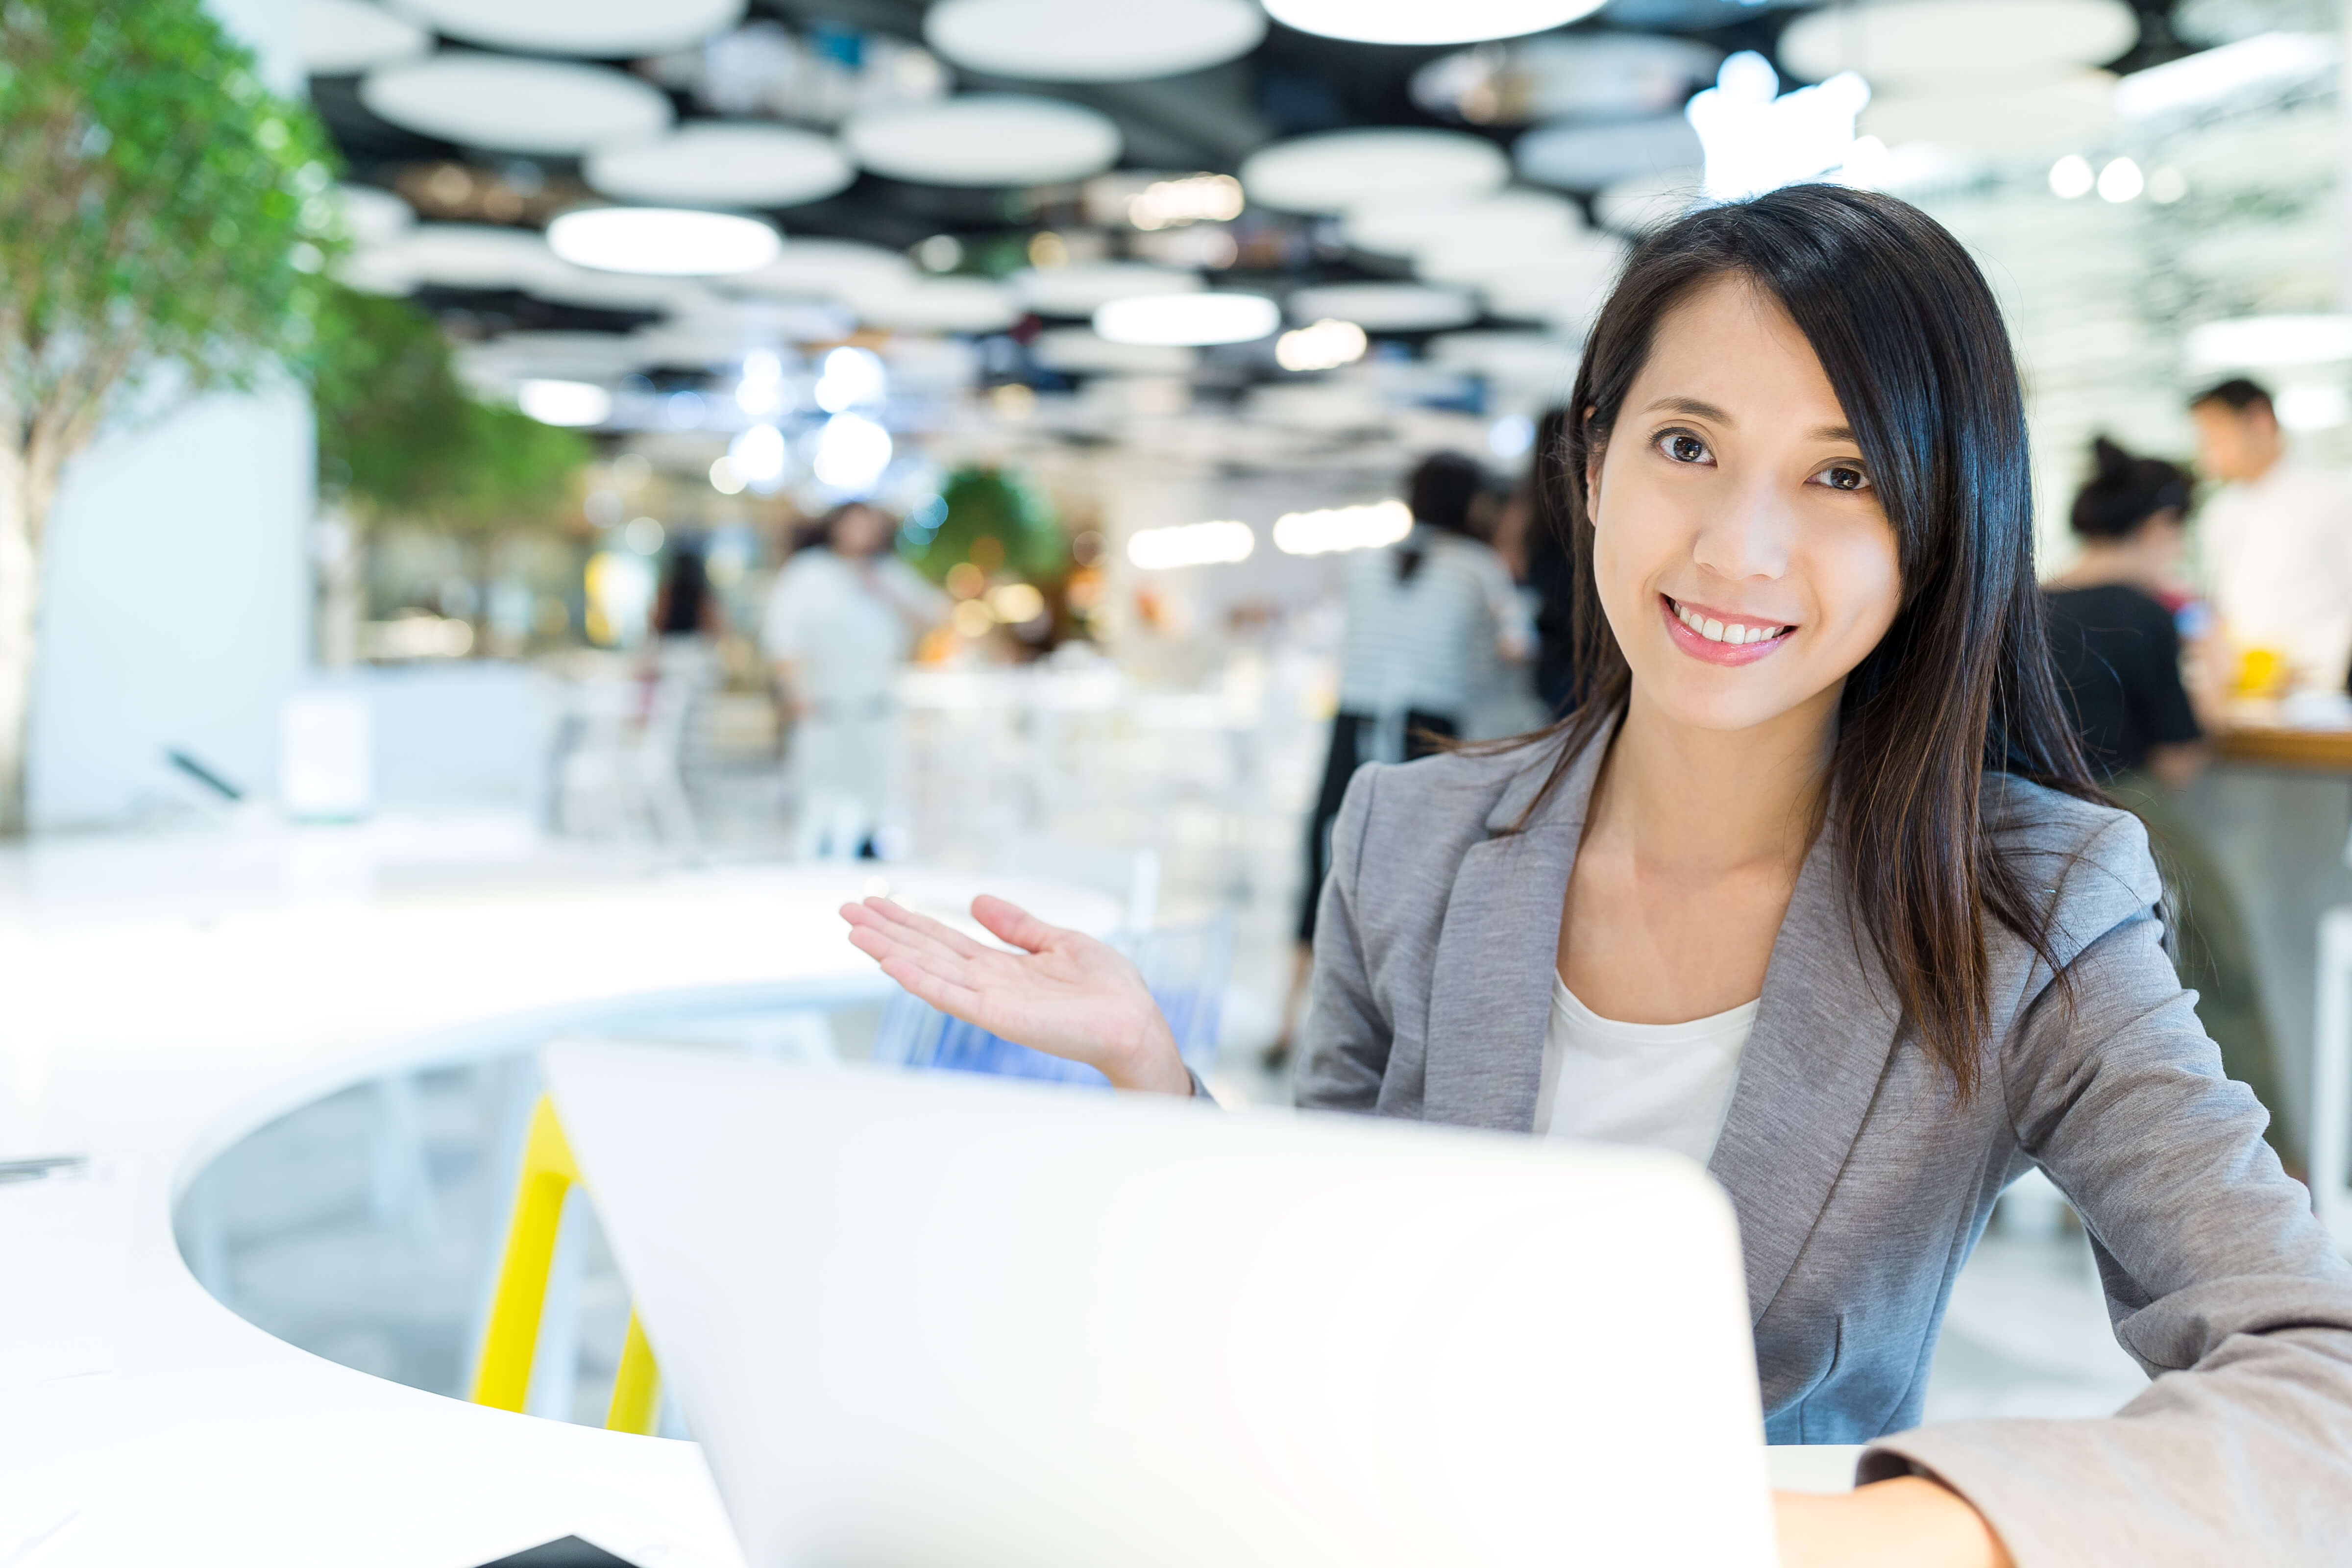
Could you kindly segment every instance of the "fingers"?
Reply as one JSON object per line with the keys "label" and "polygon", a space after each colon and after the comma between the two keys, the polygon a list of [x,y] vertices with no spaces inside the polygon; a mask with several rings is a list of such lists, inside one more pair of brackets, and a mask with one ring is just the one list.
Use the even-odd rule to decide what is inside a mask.
{"label": "fingers", "polygon": [[844,905],[840,912],[852,926],[885,932],[898,940],[969,962],[985,955],[992,951],[940,921],[917,913],[885,898],[870,898],[858,904]]}
{"label": "fingers", "polygon": [[974,899],[971,911],[982,926],[1001,939],[1031,952],[1048,945],[1062,931],[1037,919],[1018,906],[992,895],[983,894]]}
{"label": "fingers", "polygon": [[947,979],[901,955],[884,960],[880,965],[882,972],[918,999],[947,1014],[985,1028],[985,1024],[979,1016],[981,994],[969,986]]}

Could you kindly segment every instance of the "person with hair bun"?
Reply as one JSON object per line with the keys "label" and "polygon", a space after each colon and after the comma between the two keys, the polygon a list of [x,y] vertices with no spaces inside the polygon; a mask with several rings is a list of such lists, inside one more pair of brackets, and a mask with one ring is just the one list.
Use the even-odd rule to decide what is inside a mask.
{"label": "person with hair bun", "polygon": [[[2162,868],[2176,927],[2174,958],[2184,985],[2197,994],[2196,1013],[2221,1051],[2224,1070],[2273,1110],[2280,1104],[2272,1036],[2258,989],[2251,946],[2236,897],[2177,797],[2206,762],[2202,735],[2215,707],[2200,648],[2184,648],[2180,624],[2202,619],[2205,608],[2178,589],[2191,488],[2188,472],[2168,461],[2133,454],[2102,435],[2092,443],[2094,471],[2074,498],[2069,521],[2083,548],[2075,563],[2046,589],[2053,660],[2087,757],[2109,795],[2143,820]],[[2265,1133],[2284,1158],[2289,1152],[2275,1118]],[[2201,673],[2190,683],[2183,680],[2184,651]]]}

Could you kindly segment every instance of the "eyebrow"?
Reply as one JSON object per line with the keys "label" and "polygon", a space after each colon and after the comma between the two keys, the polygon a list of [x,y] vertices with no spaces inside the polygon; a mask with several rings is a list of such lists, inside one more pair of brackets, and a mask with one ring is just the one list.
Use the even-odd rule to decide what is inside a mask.
{"label": "eyebrow", "polygon": [[[1674,412],[1727,426],[1735,426],[1737,422],[1727,411],[1701,400],[1685,396],[1669,396],[1655,400],[1644,409],[1644,413],[1660,411]],[[1858,439],[1850,426],[1833,424],[1817,426],[1806,433],[1806,438],[1811,441],[1858,444]]]}

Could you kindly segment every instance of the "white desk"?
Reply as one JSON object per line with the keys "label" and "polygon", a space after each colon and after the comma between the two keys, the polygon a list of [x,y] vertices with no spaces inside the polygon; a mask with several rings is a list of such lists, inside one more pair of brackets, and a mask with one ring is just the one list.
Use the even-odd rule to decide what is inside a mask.
{"label": "white desk", "polygon": [[[917,907],[952,912],[975,890],[968,880],[899,868],[724,871],[586,882],[510,868],[505,892],[385,901],[352,892],[366,879],[284,877],[232,845],[100,846],[0,862],[0,1158],[84,1152],[91,1176],[0,1186],[0,1568],[234,1564],[240,1568],[464,1568],[557,1536],[580,1533],[650,1568],[735,1568],[740,1562],[696,1447],[485,1409],[369,1376],[305,1353],[240,1320],[202,1290],[179,1257],[171,1223],[175,1196],[212,1156],[278,1113],[392,1068],[469,1054],[529,1049],[553,1035],[709,1009],[878,998],[888,986],[845,941],[833,909],[880,875]],[[991,877],[990,885],[1057,922],[1100,930],[1118,913],[1108,897]],[[1852,1468],[1851,1450],[1790,1455],[1775,1464],[1782,1484],[1832,1489]],[[297,858],[331,840],[291,838]]]}
{"label": "white desk", "polygon": [[[567,1533],[583,1533],[651,1568],[740,1563],[696,1447],[492,1411],[390,1383],[315,1358],[247,1324],[203,1291],[178,1256],[171,1221],[175,1196],[210,1158],[276,1114],[396,1065],[532,1047],[551,1036],[692,1011],[880,998],[890,987],[846,942],[834,909],[884,875],[895,894],[937,913],[956,911],[976,889],[964,879],[901,868],[780,868],[588,880],[510,865],[499,880],[525,890],[393,901],[352,895],[352,879],[309,877],[300,862],[331,838],[278,836],[295,870],[253,863],[278,851],[213,841],[20,851],[0,875],[0,1158],[86,1152],[93,1175],[0,1186],[0,1568],[163,1563],[461,1568]],[[1118,912],[1109,897],[991,877],[990,885],[1057,922],[1103,930]]]}

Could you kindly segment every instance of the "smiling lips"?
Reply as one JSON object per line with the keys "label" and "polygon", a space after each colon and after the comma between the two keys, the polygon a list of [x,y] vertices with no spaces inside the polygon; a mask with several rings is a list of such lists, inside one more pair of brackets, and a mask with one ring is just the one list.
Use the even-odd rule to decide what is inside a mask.
{"label": "smiling lips", "polygon": [[1727,666],[1742,666],[1770,656],[1795,628],[1790,625],[1768,623],[1728,616],[1707,607],[1680,602],[1661,594],[1660,600],[1670,637],[1683,651],[1707,662]]}

